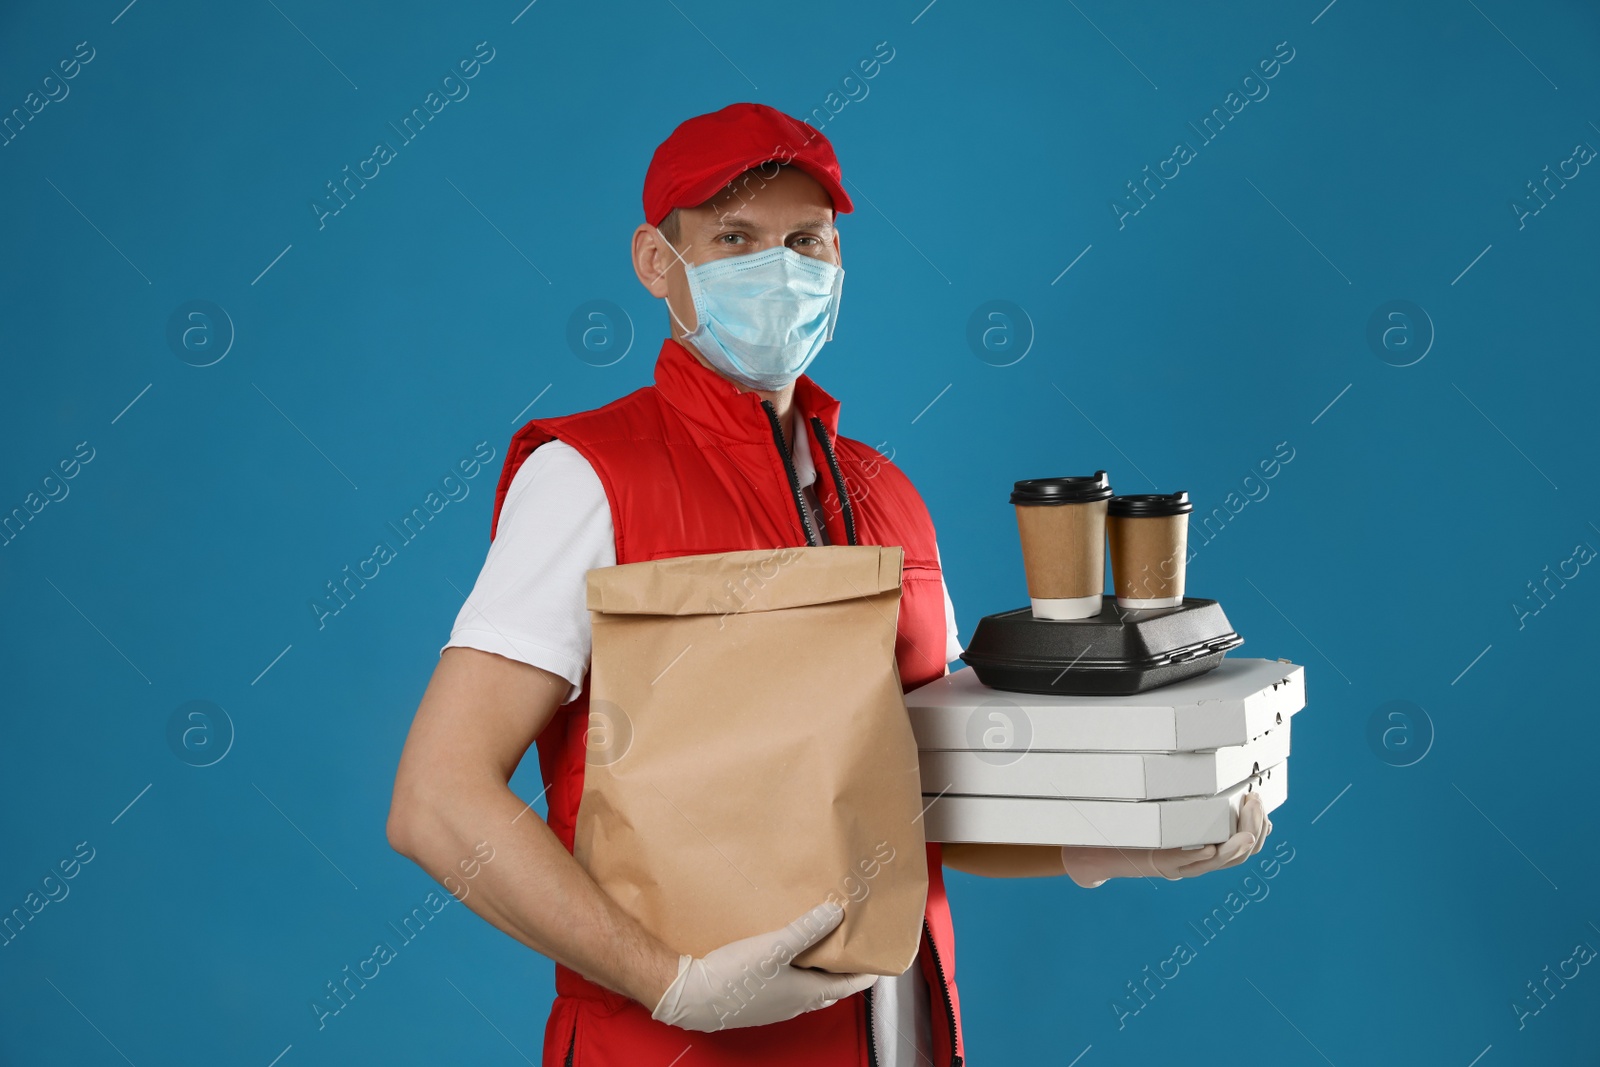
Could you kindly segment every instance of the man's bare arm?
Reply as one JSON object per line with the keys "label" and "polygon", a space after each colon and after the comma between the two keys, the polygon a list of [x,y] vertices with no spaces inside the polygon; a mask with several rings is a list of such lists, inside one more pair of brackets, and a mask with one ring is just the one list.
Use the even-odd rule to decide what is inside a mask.
{"label": "man's bare arm", "polygon": [[943,865],[966,873],[993,878],[1043,877],[1067,874],[1061,846],[1000,844],[946,843],[941,848]]}
{"label": "man's bare arm", "polygon": [[460,862],[473,858],[478,844],[488,841],[494,859],[477,867],[463,900],[469,908],[512,937],[605,987],[653,1008],[676,975],[679,957],[623,911],[595,884],[539,816],[511,791],[508,784],[521,759],[553,715],[569,687],[567,680],[539,668],[471,648],[445,648],[417,711],[400,759],[387,826],[388,842],[449,888],[461,886]]}

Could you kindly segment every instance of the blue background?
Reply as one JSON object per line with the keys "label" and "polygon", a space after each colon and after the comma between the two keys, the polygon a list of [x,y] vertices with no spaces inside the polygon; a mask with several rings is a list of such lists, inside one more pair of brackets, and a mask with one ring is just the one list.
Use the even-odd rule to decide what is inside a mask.
{"label": "blue background", "polygon": [[[1594,429],[1598,176],[1586,165],[1535,214],[1526,184],[1600,138],[1600,13],[1583,2],[1243,3],[1145,7],[822,2],[797,11],[728,2],[329,4],[8,3],[0,15],[0,110],[9,115],[85,40],[94,57],[2,146],[0,510],[64,490],[0,547],[6,623],[0,910],[16,908],[83,841],[94,857],[0,954],[0,1059],[9,1064],[521,1062],[536,1060],[551,991],[551,964],[460,907],[448,908],[321,1031],[307,1005],[438,886],[383,837],[394,769],[413,711],[486,548],[494,478],[509,435],[526,417],[592,408],[649,381],[666,314],[635,280],[627,255],[649,153],[685,117],[751,98],[816,120],[837,149],[858,210],[840,221],[847,288],[837,335],[811,373],[844,403],[844,433],[892,450],[932,509],[962,630],[1026,600],[1008,483],[1104,467],[1122,492],[1181,488],[1230,516],[1190,564],[1190,593],[1220,598],[1252,654],[1306,664],[1310,703],[1296,721],[1291,797],[1268,844],[1294,856],[1210,944],[1191,928],[1241,886],[1247,867],[1176,883],[950,880],[971,1063],[1592,1064],[1600,1061],[1600,974],[1586,966],[1538,1010],[1527,986],[1600,937],[1593,840],[1595,567],[1534,600],[1527,585],[1600,544]],[[321,629],[308,605],[483,440],[496,460]],[[314,202],[484,40],[494,58],[346,207],[319,223]],[[1209,144],[1191,130],[1283,42],[1293,55]],[[1181,139],[1197,154],[1135,214],[1111,207]],[[1134,1015],[1113,1007],[1183,939],[1198,955]],[[569,344],[575,311],[608,300],[611,347]],[[1384,341],[1369,341],[1369,320],[1397,299],[1418,305]],[[215,705],[185,744],[168,733],[187,701]],[[167,338],[195,300],[220,306],[182,343]],[[844,82],[883,40],[894,53],[869,82]],[[94,453],[69,481],[43,482],[83,441]],[[1269,481],[1246,480],[1285,441],[1295,457]],[[540,791],[531,758],[512,784],[527,799]]]}

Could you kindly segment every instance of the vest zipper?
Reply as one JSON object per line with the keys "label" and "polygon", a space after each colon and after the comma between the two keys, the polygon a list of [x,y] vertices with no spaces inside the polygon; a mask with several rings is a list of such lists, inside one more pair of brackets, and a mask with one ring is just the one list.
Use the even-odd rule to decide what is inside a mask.
{"label": "vest zipper", "polygon": [[[762,399],[761,404],[768,417],[773,432],[775,444],[782,458],[791,491],[809,546],[817,544],[793,463],[792,455],[785,446],[781,428],[775,409],[769,401]],[[843,477],[825,427],[819,417],[811,416],[811,421],[815,434],[822,445],[840,501],[849,545],[858,544],[853,512]],[[879,1067],[873,1025],[873,987],[868,987],[863,993],[867,1019],[866,1036],[869,1067]],[[942,967],[935,947],[934,956],[948,1013],[950,1009],[948,989],[945,985]],[[953,1049],[955,1028],[952,1012],[950,1018]],[[956,1057],[952,1067],[961,1067],[960,1058]],[[930,947],[932,942],[929,928]]]}
{"label": "vest zipper", "polygon": [[564,1061],[564,1067],[573,1067],[577,1024],[576,1020],[574,1020],[573,1029]]}
{"label": "vest zipper", "polygon": [[951,1067],[962,1067],[963,1057],[957,1054],[957,1031],[953,1005],[951,1000],[948,982],[933,936],[930,922],[924,916],[924,929],[932,956],[944,1001],[949,1029],[952,1054]]}
{"label": "vest zipper", "polygon": [[799,485],[791,454],[785,445],[781,427],[774,408],[769,400],[762,399],[760,402],[769,419],[774,437],[775,444],[781,456],[794,502],[797,509],[808,546],[820,545],[819,539],[815,536]]}
{"label": "vest zipper", "polygon": [[846,529],[848,545],[858,544],[852,507],[845,487],[845,483],[826,429],[820,417],[813,415],[811,419],[815,434],[823,447],[841,504],[841,508]]}
{"label": "vest zipper", "polygon": [[863,992],[866,1008],[867,1018],[866,1037],[869,1067],[878,1067],[878,1061],[873,1024],[873,998],[874,986],[868,986]]}

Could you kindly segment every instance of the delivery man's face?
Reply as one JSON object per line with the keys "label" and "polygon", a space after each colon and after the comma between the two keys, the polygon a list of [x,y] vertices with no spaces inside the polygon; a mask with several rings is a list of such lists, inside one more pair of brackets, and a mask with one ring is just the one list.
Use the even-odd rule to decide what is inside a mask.
{"label": "delivery man's face", "polygon": [[[839,236],[833,224],[832,201],[820,183],[796,167],[784,166],[772,177],[764,177],[761,168],[746,174],[703,205],[678,210],[679,234],[668,244],[652,226],[642,225],[635,231],[633,248],[636,273],[653,296],[666,299],[676,321],[670,320],[674,337],[699,326],[685,273],[684,260],[694,266],[716,259],[749,254],[781,246],[841,266]],[[775,169],[767,164],[765,174]]]}

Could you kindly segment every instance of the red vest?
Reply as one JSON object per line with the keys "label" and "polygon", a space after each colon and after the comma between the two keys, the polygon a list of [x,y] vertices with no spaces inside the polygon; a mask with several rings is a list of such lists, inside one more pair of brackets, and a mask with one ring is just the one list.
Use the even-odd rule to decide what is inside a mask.
{"label": "red vest", "polygon": [[[684,555],[824,543],[812,530],[774,412],[756,393],[741,390],[703,365],[683,345],[669,338],[661,345],[653,384],[596,409],[528,422],[512,439],[498,483],[491,537],[513,476],[534,448],[557,437],[579,451],[595,469],[610,504],[618,564]],[[652,1007],[610,991],[557,963],[556,996],[546,1028],[542,1067],[666,1067],[744,1067],[875,1067],[870,1028],[871,990],[777,1024],[700,1034],[653,1021]],[[896,653],[901,685],[908,691],[944,674],[946,637],[942,585],[930,515],[908,478],[874,448],[837,434],[840,404],[804,374],[795,384],[794,403],[805,419],[829,544],[902,545],[904,558]],[[918,963],[929,985],[935,1067],[959,1067],[963,1063],[952,923],[943,883],[940,845],[927,844],[929,890]],[[547,823],[570,853],[583,782],[589,687],[586,675],[579,698],[559,708],[536,742],[549,806]]]}

